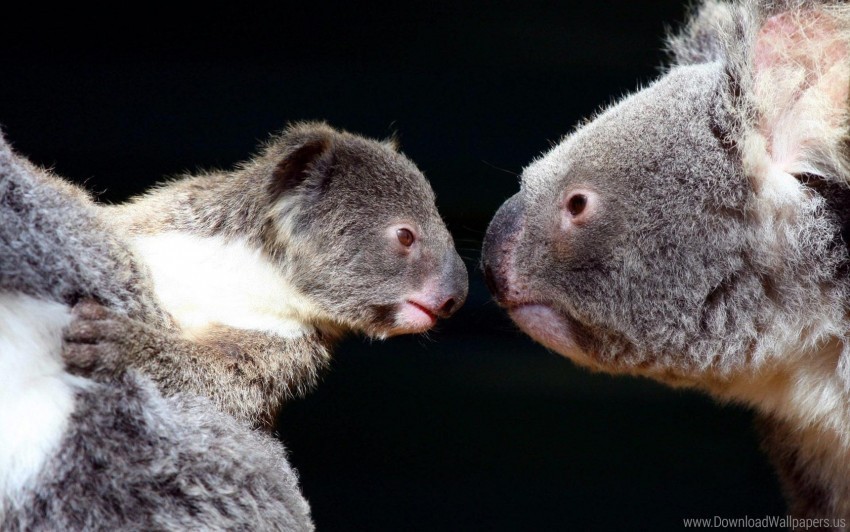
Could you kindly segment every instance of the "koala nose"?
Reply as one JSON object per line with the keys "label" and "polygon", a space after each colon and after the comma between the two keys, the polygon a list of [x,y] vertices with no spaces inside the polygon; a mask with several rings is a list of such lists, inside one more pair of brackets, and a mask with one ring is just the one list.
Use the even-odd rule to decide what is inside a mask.
{"label": "koala nose", "polygon": [[508,269],[512,267],[511,258],[516,238],[521,228],[524,210],[519,193],[511,197],[500,207],[489,226],[483,243],[481,267],[484,275],[486,285],[498,303],[504,303],[509,288],[507,277]]}
{"label": "koala nose", "polygon": [[465,264],[455,250],[451,249],[444,260],[443,275],[443,280],[442,284],[444,288],[435,313],[439,318],[447,318],[454,314],[464,303],[468,292],[468,276]]}
{"label": "koala nose", "polygon": [[497,280],[496,275],[491,267],[483,261],[482,267],[486,286],[489,291],[497,300],[501,298],[501,291],[504,283]]}

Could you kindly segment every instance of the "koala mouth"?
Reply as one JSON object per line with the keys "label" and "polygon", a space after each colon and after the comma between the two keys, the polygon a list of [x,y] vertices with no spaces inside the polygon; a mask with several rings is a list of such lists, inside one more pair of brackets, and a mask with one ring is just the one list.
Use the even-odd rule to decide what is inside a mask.
{"label": "koala mouth", "polygon": [[577,326],[572,319],[567,318],[547,304],[534,302],[511,305],[507,309],[511,318],[523,332],[546,347],[578,363],[586,365],[593,365],[593,361],[579,346],[576,340],[578,331]]}
{"label": "koala mouth", "polygon": [[406,300],[398,306],[395,316],[393,329],[390,334],[392,335],[424,332],[432,328],[436,323],[438,317],[434,310],[423,304],[414,300]]}
{"label": "koala mouth", "polygon": [[416,301],[410,300],[405,302],[405,306],[406,305],[421,312],[423,315],[427,317],[431,325],[432,325],[437,321],[437,317],[436,313],[424,305]]}

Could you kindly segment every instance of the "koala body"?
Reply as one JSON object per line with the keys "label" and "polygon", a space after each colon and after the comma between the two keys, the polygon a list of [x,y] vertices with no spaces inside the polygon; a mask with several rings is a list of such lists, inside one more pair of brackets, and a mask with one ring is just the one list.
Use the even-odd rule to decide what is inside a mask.
{"label": "koala body", "polygon": [[0,138],[0,388],[0,530],[80,530],[103,529],[140,530],[207,529],[313,530],[308,507],[279,442],[222,413],[207,399],[178,394],[165,399],[150,380],[133,371],[122,372],[111,379],[100,381],[69,374],[62,360],[63,329],[72,321],[71,308],[82,298],[94,298],[123,315],[167,328],[169,317],[160,309],[128,247],[100,218],[87,194],[16,157]]}
{"label": "koala body", "polygon": [[603,371],[647,376],[675,386],[697,387],[719,398],[751,405],[761,413],[767,451],[774,458],[796,516],[850,518],[850,349],[848,342],[848,223],[850,216],[850,137],[848,133],[848,92],[850,88],[850,9],[844,2],[780,1],[704,2],[683,32],[669,40],[673,63],[659,80],[601,113],[523,170],[521,191],[502,206],[488,229],[482,263],[492,292],[520,327],[539,342],[585,366]]}
{"label": "koala body", "polygon": [[158,327],[90,306],[81,308],[67,335],[67,357],[71,364],[84,369],[93,360],[100,369],[134,367],[151,376],[166,394],[188,391],[209,397],[225,411],[252,423],[271,424],[283,398],[308,388],[329,360],[334,341],[352,330],[376,337],[425,331],[461,306],[467,294],[467,271],[435,206],[433,192],[421,172],[390,143],[381,143],[315,123],[294,125],[268,143],[259,155],[236,170],[179,178],[123,205],[103,207],[99,216],[128,242],[136,260],[151,272],[152,290],[173,321],[171,327]]}

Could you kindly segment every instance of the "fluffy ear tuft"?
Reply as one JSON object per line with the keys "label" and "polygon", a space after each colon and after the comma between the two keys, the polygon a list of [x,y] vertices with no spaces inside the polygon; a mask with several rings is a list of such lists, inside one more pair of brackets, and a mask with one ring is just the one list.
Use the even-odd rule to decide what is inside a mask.
{"label": "fluffy ear tuft", "polygon": [[315,169],[318,162],[326,158],[333,148],[333,137],[329,130],[320,129],[307,136],[277,163],[272,174],[272,180],[269,184],[269,190],[273,198],[277,198],[299,186],[311,175],[311,171]]}
{"label": "fluffy ear tuft", "polygon": [[398,132],[394,132],[389,138],[385,139],[382,143],[384,145],[392,151],[396,152],[400,151],[401,147],[400,139],[397,133]]}
{"label": "fluffy ear tuft", "polygon": [[763,182],[755,184],[786,188],[789,177],[810,174],[830,180],[846,181],[850,178],[845,147],[848,137],[848,98],[850,94],[850,37],[849,17],[846,9],[836,10],[805,8],[776,14],[764,20],[756,34],[751,56],[753,95],[756,113],[754,128],[761,138],[755,143],[768,156],[754,174]]}
{"label": "fluffy ear tuft", "polygon": [[727,53],[726,46],[735,30],[735,7],[727,3],[723,3],[716,0],[710,0],[702,3],[699,7],[689,18],[688,25],[679,33],[667,38],[667,50],[671,57],[674,65],[687,65],[704,63],[724,59]]}

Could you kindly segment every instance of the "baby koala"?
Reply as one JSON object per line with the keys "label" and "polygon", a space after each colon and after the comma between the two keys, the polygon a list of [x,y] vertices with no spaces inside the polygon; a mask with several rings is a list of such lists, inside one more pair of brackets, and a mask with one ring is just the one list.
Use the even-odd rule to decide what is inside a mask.
{"label": "baby koala", "polygon": [[434,194],[423,174],[390,142],[375,142],[316,122],[293,125],[267,143],[259,155],[234,170],[186,177],[164,184],[124,205],[102,207],[102,217],[127,239],[136,259],[150,270],[153,291],[174,322],[171,327],[154,326],[88,301],[75,308],[75,321],[66,329],[64,358],[80,373],[102,373],[134,366],[153,378],[165,393],[190,392],[210,397],[225,411],[251,423],[270,425],[284,398],[308,390],[330,358],[332,345],[346,333],[359,332],[377,338],[428,331],[439,318],[449,317],[463,304],[467,293],[467,271],[436,208]]}

